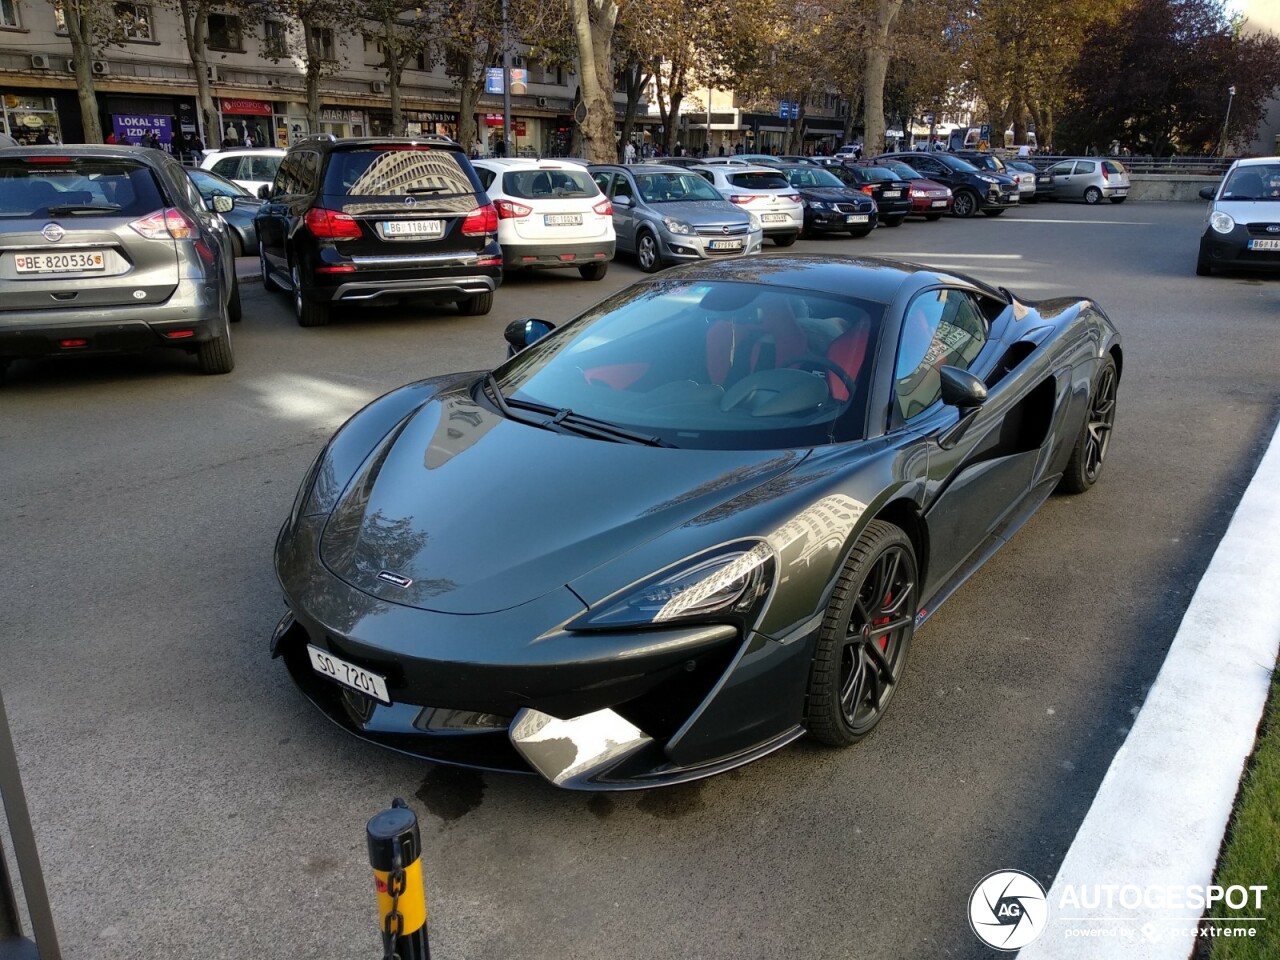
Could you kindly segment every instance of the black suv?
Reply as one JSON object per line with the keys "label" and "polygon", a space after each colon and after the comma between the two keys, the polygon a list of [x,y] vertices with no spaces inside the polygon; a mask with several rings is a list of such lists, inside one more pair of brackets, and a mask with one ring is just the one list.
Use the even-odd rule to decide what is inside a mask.
{"label": "black suv", "polygon": [[1019,201],[1018,186],[1012,178],[980,170],[970,162],[948,153],[915,151],[884,154],[876,158],[876,162],[889,160],[906,163],[926,178],[946,185],[952,190],[954,197],[952,212],[956,217],[965,218],[974,216],[979,211],[990,217],[999,216],[1007,208],[1016,206]]}
{"label": "black suv", "polygon": [[411,295],[456,302],[463,315],[488,314],[502,274],[502,259],[497,237],[498,217],[463,149],[446,137],[337,139],[325,135],[300,141],[288,150],[272,185],[259,191],[265,201],[255,219],[265,289],[291,291],[300,326],[320,326],[329,322],[333,305],[359,303]]}

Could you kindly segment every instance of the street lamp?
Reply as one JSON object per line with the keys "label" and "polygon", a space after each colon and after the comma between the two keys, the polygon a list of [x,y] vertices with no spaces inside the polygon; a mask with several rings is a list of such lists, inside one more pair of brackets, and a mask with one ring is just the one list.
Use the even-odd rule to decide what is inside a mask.
{"label": "street lamp", "polygon": [[1228,143],[1227,136],[1229,120],[1233,98],[1236,92],[1236,87],[1233,83],[1228,89],[1229,97],[1221,140],[1221,153],[1223,157],[1226,157],[1228,149]]}

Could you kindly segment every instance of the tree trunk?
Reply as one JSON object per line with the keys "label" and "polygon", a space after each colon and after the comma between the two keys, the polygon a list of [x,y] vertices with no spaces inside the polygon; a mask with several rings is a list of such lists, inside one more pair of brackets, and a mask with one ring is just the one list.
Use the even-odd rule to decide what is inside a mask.
{"label": "tree trunk", "polygon": [[672,62],[667,91],[667,117],[664,123],[663,143],[666,154],[672,155],[679,138],[680,106],[685,96],[685,83],[687,72],[687,64]]}
{"label": "tree trunk", "polygon": [[92,26],[87,17],[81,13],[82,5],[90,0],[67,3],[64,8],[66,25],[71,43],[85,143],[102,143],[104,139],[100,120],[93,79],[92,66],[95,48]]}
{"label": "tree trunk", "polygon": [[[395,41],[396,32],[394,13],[388,9],[383,24],[383,36],[385,63],[387,70],[391,117],[391,135],[396,136],[405,136],[405,131],[401,93],[402,73],[408,58],[403,54]],[[469,147],[471,141],[465,141],[463,147]]]}
{"label": "tree trunk", "polygon": [[216,121],[217,111],[213,100],[209,75],[206,41],[209,8],[207,0],[179,0],[179,11],[182,18],[186,44],[194,70],[197,89],[198,134],[207,147],[216,148],[221,140]]}
{"label": "tree trunk", "polygon": [[309,132],[314,135],[319,133],[319,121],[321,101],[320,86],[322,63],[316,39],[310,22],[305,19],[302,23],[303,28],[305,59],[305,86]]}
{"label": "tree trunk", "polygon": [[844,122],[843,138],[842,142],[846,144],[852,142],[858,102],[860,95],[860,88],[855,83],[840,88],[840,94],[847,102],[847,110]]}
{"label": "tree trunk", "polygon": [[[582,116],[575,118],[581,132],[586,159],[598,163],[609,163],[616,159],[615,122],[611,57],[612,36],[618,12],[617,0],[570,0],[570,9],[578,50],[581,73],[582,101]],[[598,12],[593,23],[591,12],[594,7]]]}
{"label": "tree trunk", "polygon": [[864,152],[871,157],[883,152],[885,123],[883,101],[884,88],[890,56],[889,34],[894,20],[902,8],[903,0],[876,0],[876,21],[868,43],[864,76]]}
{"label": "tree trunk", "polygon": [[493,62],[495,53],[493,46],[487,40],[483,49],[483,56],[477,59],[472,52],[466,55],[464,75],[459,79],[459,109],[458,142],[467,150],[476,139],[481,139],[476,117],[479,107],[479,101],[484,89],[485,67]]}
{"label": "tree trunk", "polygon": [[807,113],[808,93],[804,92],[799,101],[799,111],[793,128],[791,141],[788,143],[786,153],[793,155],[803,155],[805,124]]}

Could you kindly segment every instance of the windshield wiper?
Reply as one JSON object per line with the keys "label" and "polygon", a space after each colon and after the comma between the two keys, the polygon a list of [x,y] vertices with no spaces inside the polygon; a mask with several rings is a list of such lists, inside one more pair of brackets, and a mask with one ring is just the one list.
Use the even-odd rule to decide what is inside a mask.
{"label": "windshield wiper", "polygon": [[411,194],[420,193],[438,193],[445,192],[447,188],[438,186],[418,186],[416,187],[409,187],[406,192]]}
{"label": "windshield wiper", "polygon": [[60,216],[81,213],[118,213],[121,208],[117,206],[88,204],[66,204],[50,206],[47,213],[51,216]]}
{"label": "windshield wiper", "polygon": [[545,414],[551,418],[542,424],[550,428],[562,426],[583,434],[651,446],[668,447],[672,445],[657,437],[630,430],[599,419],[576,413],[570,408],[556,408],[549,405],[530,401],[509,398],[505,401],[509,409],[513,407]]}

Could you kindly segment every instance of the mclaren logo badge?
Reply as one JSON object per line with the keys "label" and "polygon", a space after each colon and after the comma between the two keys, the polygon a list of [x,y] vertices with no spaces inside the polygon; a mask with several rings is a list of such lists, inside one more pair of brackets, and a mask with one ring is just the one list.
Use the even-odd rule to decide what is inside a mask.
{"label": "mclaren logo badge", "polygon": [[388,571],[383,570],[377,575],[377,579],[381,581],[386,582],[401,588],[407,588],[412,584],[413,580]]}

